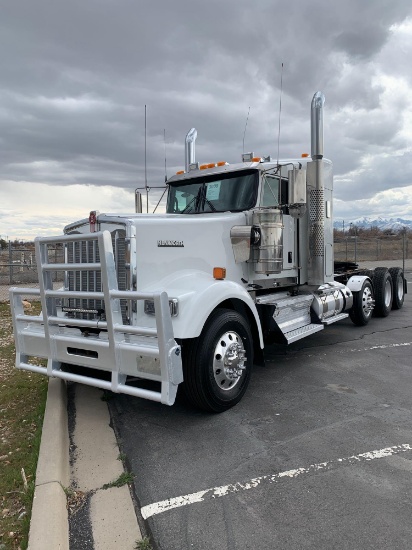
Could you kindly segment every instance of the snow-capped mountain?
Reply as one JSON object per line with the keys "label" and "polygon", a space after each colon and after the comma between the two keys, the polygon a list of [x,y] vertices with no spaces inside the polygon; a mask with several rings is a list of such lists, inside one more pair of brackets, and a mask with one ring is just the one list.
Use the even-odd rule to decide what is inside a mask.
{"label": "snow-capped mountain", "polygon": [[353,220],[335,220],[333,225],[335,229],[348,231],[351,226],[364,229],[369,229],[372,227],[376,227],[381,230],[390,230],[394,232],[397,232],[405,228],[412,229],[412,220],[410,220],[399,218],[391,218],[387,219],[380,217],[375,218],[365,217],[355,219]]}

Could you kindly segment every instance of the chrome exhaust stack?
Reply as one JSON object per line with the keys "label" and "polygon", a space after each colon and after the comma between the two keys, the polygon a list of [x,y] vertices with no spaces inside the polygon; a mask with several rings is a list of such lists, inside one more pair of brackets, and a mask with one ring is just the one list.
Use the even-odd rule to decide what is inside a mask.
{"label": "chrome exhaust stack", "polygon": [[314,94],[311,105],[311,156],[313,160],[323,159],[323,106],[325,102],[325,95],[319,91]]}
{"label": "chrome exhaust stack", "polygon": [[308,285],[321,285],[333,279],[332,265],[333,261],[333,244],[331,247],[329,237],[325,240],[325,194],[323,148],[323,108],[326,97],[319,91],[314,94],[311,105],[311,153],[312,161],[307,164],[308,218],[309,248],[308,271]]}
{"label": "chrome exhaust stack", "polygon": [[195,141],[197,137],[197,130],[193,127],[186,136],[185,143],[185,171],[188,172],[189,170],[189,165],[194,164],[195,162]]}

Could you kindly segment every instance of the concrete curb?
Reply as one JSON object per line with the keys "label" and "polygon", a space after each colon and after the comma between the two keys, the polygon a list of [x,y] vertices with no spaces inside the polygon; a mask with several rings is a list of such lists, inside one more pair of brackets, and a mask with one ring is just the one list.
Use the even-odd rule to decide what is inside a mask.
{"label": "concrete curb", "polygon": [[[124,550],[132,550],[141,538],[141,534],[133,503],[128,485],[110,487],[125,471],[122,462],[119,458],[119,450],[115,433],[111,425],[110,413],[106,402],[102,400],[102,390],[90,386],[77,384],[74,393],[76,422],[72,436],[72,442],[76,450],[71,457],[71,481],[74,487],[90,497],[90,505],[88,516],[95,550],[112,550],[118,548]],[[85,532],[80,529],[70,541],[73,548],[82,548]],[[81,509],[78,514],[82,514]]]}
{"label": "concrete curb", "polygon": [[69,528],[66,496],[63,487],[68,487],[70,483],[69,464],[69,443],[67,413],[67,402],[66,383],[60,379],[50,379],[49,384],[36,476],[36,480],[29,536],[29,550],[69,550]]}

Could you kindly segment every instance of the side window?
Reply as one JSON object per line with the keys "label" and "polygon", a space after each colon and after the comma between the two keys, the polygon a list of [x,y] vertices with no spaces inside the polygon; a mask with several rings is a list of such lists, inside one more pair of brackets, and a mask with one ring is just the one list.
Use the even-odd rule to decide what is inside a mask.
{"label": "side window", "polygon": [[278,206],[280,202],[279,198],[279,178],[268,175],[264,175],[263,190],[261,200],[261,206]]}

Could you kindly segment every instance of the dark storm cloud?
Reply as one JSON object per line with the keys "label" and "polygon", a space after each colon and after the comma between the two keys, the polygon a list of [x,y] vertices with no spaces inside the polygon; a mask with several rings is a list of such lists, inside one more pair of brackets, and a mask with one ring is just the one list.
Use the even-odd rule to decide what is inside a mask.
{"label": "dark storm cloud", "polygon": [[369,162],[365,162],[361,169],[350,175],[350,179],[344,176],[341,178],[336,178],[335,185],[335,197],[343,200],[347,199],[356,200],[372,197],[378,193],[383,191],[412,185],[412,150],[398,155],[389,156],[385,155],[379,156]]}
{"label": "dark storm cloud", "polygon": [[[393,24],[400,24],[412,11],[407,0],[379,0],[335,2],[323,0],[285,2],[266,0],[251,3],[243,0],[158,2],[143,0],[98,0],[59,2],[52,0],[23,1],[3,4],[0,25],[0,168],[3,180],[43,182],[57,186],[73,183],[111,185],[128,188],[144,184],[144,105],[148,105],[147,158],[149,184],[164,181],[164,128],[169,175],[184,164],[183,136],[194,125],[198,130],[197,159],[239,161],[247,111],[251,107],[245,143],[246,149],[276,156],[281,62],[284,62],[282,111],[281,156],[294,156],[310,151],[309,110],[312,94],[322,88],[327,98],[325,117],[325,153],[334,160],[337,174],[361,169],[363,154],[390,152],[403,145],[399,135],[402,119],[394,114],[405,105],[392,105],[393,112],[384,112],[382,105],[383,86],[376,80],[376,56],[382,52],[390,66],[390,53],[385,51]],[[352,190],[366,197],[366,184]],[[401,185],[408,185],[408,178],[400,174]],[[377,181],[370,179],[371,190]]]}

